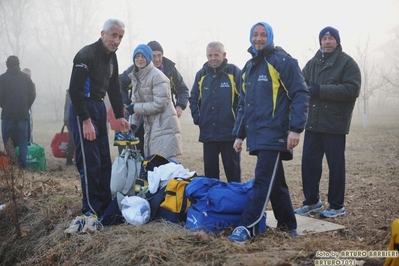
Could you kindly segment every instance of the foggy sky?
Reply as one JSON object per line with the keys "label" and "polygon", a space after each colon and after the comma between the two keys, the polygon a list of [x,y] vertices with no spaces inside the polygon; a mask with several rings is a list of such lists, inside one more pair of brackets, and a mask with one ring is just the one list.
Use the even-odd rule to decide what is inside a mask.
{"label": "foggy sky", "polygon": [[[386,33],[399,23],[399,0],[373,0],[369,1],[353,0],[322,1],[316,0],[289,0],[273,1],[261,0],[242,2],[235,4],[231,1],[221,0],[222,1],[206,0],[197,2],[181,0],[164,1],[160,0],[155,0],[150,2],[138,1],[139,10],[132,12],[135,23],[133,29],[127,28],[126,34],[138,33],[136,43],[145,42],[156,39],[164,46],[165,55],[174,58],[179,51],[188,49],[190,45],[195,44],[193,54],[199,54],[202,61],[197,63],[199,68],[205,60],[205,46],[211,41],[221,41],[225,45],[229,61],[242,67],[249,58],[249,54],[246,51],[249,46],[249,31],[251,26],[257,22],[262,21],[266,22],[273,27],[276,45],[281,46],[303,65],[314,53],[318,48],[318,33],[326,26],[332,26],[340,30],[341,42],[344,50],[350,53],[355,50],[355,46],[365,38],[370,37],[373,47],[377,47],[389,38]],[[104,17],[111,16],[126,19],[115,5]],[[121,65],[125,66],[131,64],[131,58],[120,58]],[[123,50],[129,45],[122,43],[119,51],[127,54],[132,52]],[[144,3],[151,3],[150,9],[146,10]]]}
{"label": "foggy sky", "polygon": [[[28,35],[19,40],[27,47],[23,55],[19,55],[22,68],[29,67],[33,72],[32,78],[37,88],[37,99],[32,107],[38,117],[45,112],[54,119],[62,119],[65,91],[69,85],[73,57],[80,48],[99,39],[103,23],[110,18],[118,18],[126,24],[125,35],[117,52],[120,73],[132,64],[132,51],[138,44],[156,40],[163,46],[165,56],[174,61],[190,89],[195,74],[206,60],[205,51],[206,45],[212,41],[220,41],[225,45],[228,61],[242,68],[250,56],[246,49],[250,46],[249,32],[252,25],[260,21],[264,21],[271,25],[274,31],[274,41],[276,46],[280,46],[297,59],[301,68],[312,57],[319,47],[318,36],[320,30],[326,26],[332,26],[339,29],[343,50],[354,57],[357,46],[364,44],[367,38],[370,43],[370,53],[395,36],[392,32],[393,27],[399,25],[399,0],[338,0],[329,2],[316,0],[285,0],[275,1],[261,0],[238,2],[223,0],[203,0],[199,1],[181,0],[155,0],[149,1],[137,0],[1,0],[0,4],[20,5],[24,3],[28,4],[26,19],[21,32]],[[0,72],[4,73],[6,57],[12,54],[15,43],[2,42],[8,44],[0,48],[1,55]],[[9,18],[0,25],[10,30],[13,23],[18,23],[17,14],[8,13]],[[5,42],[7,36],[3,30],[0,36]],[[62,21],[67,14],[70,20]],[[75,21],[76,26],[68,28]],[[71,9],[71,13],[61,12]]]}

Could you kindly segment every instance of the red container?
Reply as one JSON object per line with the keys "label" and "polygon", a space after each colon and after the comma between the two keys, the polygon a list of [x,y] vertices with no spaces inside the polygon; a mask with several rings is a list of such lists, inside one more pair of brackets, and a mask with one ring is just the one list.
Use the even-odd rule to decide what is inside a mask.
{"label": "red container", "polygon": [[9,165],[7,156],[0,156],[0,168],[3,169],[7,168],[8,166]]}

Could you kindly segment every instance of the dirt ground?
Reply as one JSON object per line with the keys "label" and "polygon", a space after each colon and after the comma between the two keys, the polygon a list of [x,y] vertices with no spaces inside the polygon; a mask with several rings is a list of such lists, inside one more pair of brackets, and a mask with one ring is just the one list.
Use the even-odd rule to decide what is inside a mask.
{"label": "dirt ground", "polygon": [[[292,238],[268,226],[267,232],[252,239],[244,245],[232,243],[226,239],[228,230],[218,235],[187,231],[181,226],[164,222],[153,222],[140,227],[126,224],[104,228],[92,234],[78,234],[67,237],[63,232],[73,218],[79,214],[81,195],[80,181],[75,166],[65,166],[65,160],[56,158],[51,153],[50,142],[54,134],[60,130],[62,122],[42,122],[36,119],[34,127],[34,141],[45,147],[47,162],[47,171],[42,173],[26,173],[23,178],[18,178],[18,216],[21,229],[21,237],[17,237],[11,217],[13,207],[9,205],[0,212],[0,265],[317,265],[317,256],[323,252],[330,257],[322,259],[322,263],[339,263],[329,260],[334,253],[345,251],[382,251],[387,250],[390,237],[390,224],[394,219],[399,218],[398,180],[399,164],[399,117],[398,112],[391,111],[369,116],[367,129],[362,128],[363,117],[355,112],[350,133],[347,137],[347,177],[345,202],[347,214],[339,218],[325,220],[345,226],[345,229],[302,236]],[[176,159],[185,167],[202,175],[202,146],[198,141],[198,130],[192,123],[189,110],[185,110],[181,119],[184,154]],[[302,141],[294,153],[294,160],[283,163],[294,207],[299,207],[303,200],[300,171]],[[384,257],[361,256],[348,258],[340,265],[383,265]],[[255,157],[242,152],[242,173],[243,181],[247,181],[253,177]],[[327,166],[325,162],[323,177],[321,183],[321,199],[325,204],[327,199]],[[9,199],[2,177],[0,184],[0,202],[7,203]],[[110,146],[113,159],[117,154],[117,147]],[[109,137],[112,146],[113,131]]]}

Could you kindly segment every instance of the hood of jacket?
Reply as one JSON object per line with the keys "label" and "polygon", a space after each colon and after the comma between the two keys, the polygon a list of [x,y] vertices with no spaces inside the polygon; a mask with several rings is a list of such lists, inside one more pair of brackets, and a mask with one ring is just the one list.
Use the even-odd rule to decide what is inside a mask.
{"label": "hood of jacket", "polygon": [[255,49],[254,42],[253,44],[252,38],[254,29],[257,25],[261,25],[265,27],[267,34],[267,38],[268,38],[265,48],[273,44],[274,42],[274,37],[273,30],[271,26],[265,22],[258,22],[251,27],[249,39],[251,46],[251,48],[250,46],[251,51],[249,51],[252,55],[254,57],[258,55],[259,51]]}

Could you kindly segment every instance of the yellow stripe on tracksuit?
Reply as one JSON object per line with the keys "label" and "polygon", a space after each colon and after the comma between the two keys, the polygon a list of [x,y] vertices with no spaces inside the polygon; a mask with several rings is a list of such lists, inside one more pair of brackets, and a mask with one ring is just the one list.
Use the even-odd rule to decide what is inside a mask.
{"label": "yellow stripe on tracksuit", "polygon": [[[236,118],[236,114],[234,108],[233,110],[233,106],[235,95],[239,95],[236,84],[234,80],[234,76],[231,74],[227,74],[231,84],[232,93],[231,106],[231,110],[235,120]],[[198,83],[199,93],[198,101],[202,99],[202,85],[206,75],[204,76],[202,76]]]}
{"label": "yellow stripe on tracksuit", "polygon": [[232,91],[231,100],[231,110],[234,117],[234,120],[236,120],[236,115],[235,111],[233,107],[235,95],[239,95],[239,92],[238,92],[236,84],[234,80],[234,76],[232,74],[228,74],[229,79],[232,86],[231,87]]}
{"label": "yellow stripe on tracksuit", "polygon": [[202,85],[204,80],[206,76],[207,75],[203,76],[202,76],[199,81],[198,84],[199,91],[199,95],[198,100],[201,100],[202,98]]}
{"label": "yellow stripe on tracksuit", "polygon": [[[272,111],[273,117],[276,108],[278,92],[278,91],[281,85],[288,94],[288,91],[286,87],[279,77],[279,73],[272,65],[267,62],[267,65],[269,73],[271,78],[272,84],[272,93],[273,109],[273,113]],[[243,82],[242,87],[243,92],[246,93],[246,83],[247,82]],[[242,76],[242,80],[246,81],[245,80],[246,76],[246,73],[243,73]]]}

